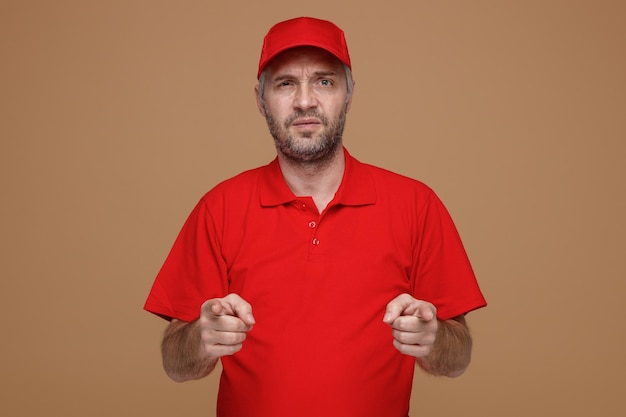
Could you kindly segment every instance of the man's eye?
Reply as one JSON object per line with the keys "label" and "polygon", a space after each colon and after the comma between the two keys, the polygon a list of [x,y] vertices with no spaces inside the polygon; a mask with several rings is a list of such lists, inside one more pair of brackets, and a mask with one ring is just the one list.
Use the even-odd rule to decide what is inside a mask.
{"label": "man's eye", "polygon": [[333,84],[332,80],[324,79],[319,81],[322,86],[332,86]]}

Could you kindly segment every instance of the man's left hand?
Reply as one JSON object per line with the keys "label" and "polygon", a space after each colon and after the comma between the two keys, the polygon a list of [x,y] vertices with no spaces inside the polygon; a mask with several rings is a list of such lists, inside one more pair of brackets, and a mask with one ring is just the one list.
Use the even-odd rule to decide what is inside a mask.
{"label": "man's left hand", "polygon": [[387,324],[392,328],[393,344],[401,353],[419,358],[427,356],[431,351],[436,337],[438,326],[436,315],[436,309],[433,304],[426,301],[416,299],[410,295],[405,293],[400,295],[388,303],[383,322]]}

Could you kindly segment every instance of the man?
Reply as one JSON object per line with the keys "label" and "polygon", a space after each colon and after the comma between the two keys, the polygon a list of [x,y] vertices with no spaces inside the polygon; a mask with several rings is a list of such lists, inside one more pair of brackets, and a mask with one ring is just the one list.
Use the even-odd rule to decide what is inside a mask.
{"label": "man", "polygon": [[486,305],[452,220],[433,191],[420,182],[356,161],[342,145],[342,131],[352,98],[351,63],[343,32],[331,22],[310,18],[297,18],[276,24],[265,36],[258,72],[257,105],[268,124],[278,155],[269,165],[248,171],[221,183],[206,194],[191,213],[153,285],[145,309],[170,320],[162,342],[163,364],[168,376],[177,381],[203,378],[221,361],[223,367],[217,405],[218,417],[284,416],[407,417],[415,363],[429,373],[454,377],[463,373],[470,362],[471,340],[464,315]]}

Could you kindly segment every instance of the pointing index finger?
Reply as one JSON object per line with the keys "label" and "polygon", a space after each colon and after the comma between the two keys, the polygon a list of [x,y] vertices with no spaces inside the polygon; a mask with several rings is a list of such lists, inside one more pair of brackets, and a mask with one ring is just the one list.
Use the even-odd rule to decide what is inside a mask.
{"label": "pointing index finger", "polygon": [[422,321],[431,321],[436,318],[436,308],[431,303],[416,299],[408,294],[401,294],[389,303],[383,319],[383,322],[390,324],[396,320],[399,316],[414,316],[418,318]]}
{"label": "pointing index finger", "polygon": [[407,315],[407,310],[411,308],[411,304],[416,300],[407,294],[401,294],[388,303],[386,311],[383,320],[384,323],[390,324],[401,315]]}
{"label": "pointing index finger", "polygon": [[203,304],[202,309],[205,314],[213,316],[234,315],[231,307],[220,299],[212,299],[207,301]]}
{"label": "pointing index finger", "polygon": [[255,324],[255,320],[252,314],[251,308],[249,304],[244,303],[242,304],[235,304],[233,307],[233,315],[236,315],[238,317],[248,325],[252,325]]}

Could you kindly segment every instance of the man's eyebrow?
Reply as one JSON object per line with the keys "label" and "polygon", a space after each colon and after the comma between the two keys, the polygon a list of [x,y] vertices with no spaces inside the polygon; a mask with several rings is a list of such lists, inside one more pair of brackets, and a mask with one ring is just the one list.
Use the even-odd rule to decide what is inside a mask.
{"label": "man's eyebrow", "polygon": [[[332,76],[336,76],[338,72],[334,71],[314,71],[311,78],[315,78]],[[297,79],[298,77],[294,75],[288,73],[284,73],[272,78],[272,81],[275,82],[287,80]]]}
{"label": "man's eyebrow", "polygon": [[313,73],[315,74],[314,75],[318,77],[323,76],[332,76],[337,75],[337,72],[333,71],[317,71]]}

